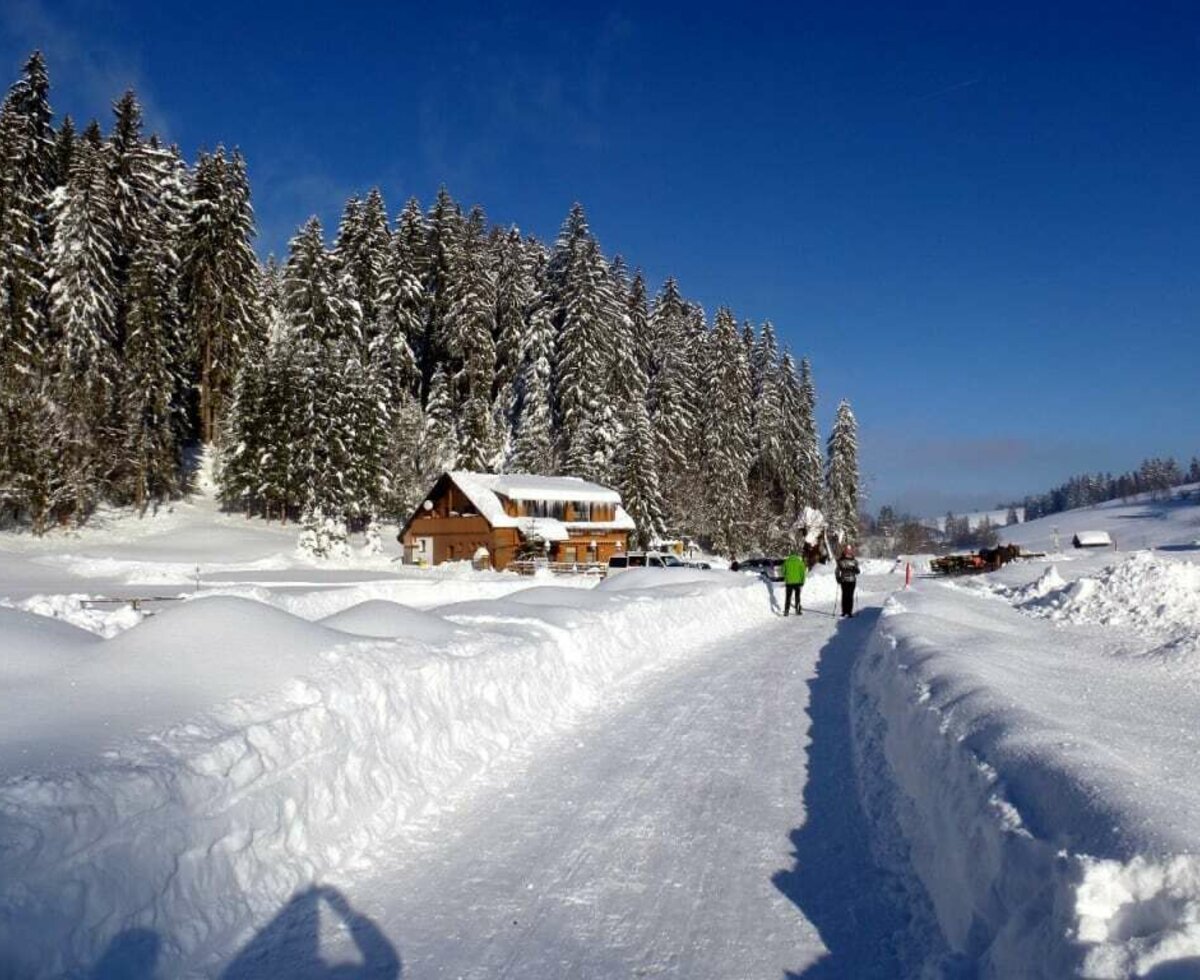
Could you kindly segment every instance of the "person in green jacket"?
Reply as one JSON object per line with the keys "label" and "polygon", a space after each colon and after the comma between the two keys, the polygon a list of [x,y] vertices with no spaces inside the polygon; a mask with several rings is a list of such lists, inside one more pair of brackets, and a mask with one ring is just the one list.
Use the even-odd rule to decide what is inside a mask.
{"label": "person in green jacket", "polygon": [[802,615],[801,600],[801,590],[806,578],[806,566],[802,557],[793,550],[783,562],[783,574],[786,591],[784,616],[788,615],[794,597],[797,615]]}

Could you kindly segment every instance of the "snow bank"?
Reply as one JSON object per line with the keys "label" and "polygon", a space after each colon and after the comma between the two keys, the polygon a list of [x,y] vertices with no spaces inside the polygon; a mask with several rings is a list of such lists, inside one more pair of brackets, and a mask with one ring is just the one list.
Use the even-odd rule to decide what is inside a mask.
{"label": "snow bank", "polygon": [[95,652],[98,636],[67,623],[25,611],[0,605],[0,684],[9,691],[21,682],[32,680],[64,669],[83,660]]}
{"label": "snow bank", "polygon": [[453,634],[454,628],[441,617],[385,600],[368,600],[321,619],[321,624],[344,632],[366,637],[381,638],[405,638],[425,642],[440,642],[448,640]]}
{"label": "snow bank", "polygon": [[950,950],[968,963],[971,976],[1032,978],[1141,976],[1157,966],[1200,955],[1200,858],[1192,854],[1200,834],[1200,799],[1194,781],[1196,695],[1145,662],[1098,654],[1001,603],[932,585],[889,600],[856,674],[855,735],[861,759],[876,747],[884,760],[882,771],[863,770],[866,798],[890,792],[911,866],[925,887]]}
{"label": "snow bank", "polygon": [[1018,603],[1025,611],[1057,621],[1125,627],[1147,632],[1178,646],[1189,640],[1200,640],[1200,566],[1162,558],[1149,552],[1141,552],[1126,560],[1105,568],[1098,575],[1081,577],[1069,585],[1059,579],[1056,587],[1020,597]]}
{"label": "snow bank", "polygon": [[144,616],[143,612],[135,609],[128,603],[101,604],[96,602],[96,597],[85,594],[40,595],[16,602],[0,599],[0,607],[7,606],[27,611],[38,615],[62,620],[72,625],[107,638],[114,636],[140,622]]}
{"label": "snow bank", "polygon": [[[110,641],[70,634],[95,654],[70,667],[27,706],[6,687],[0,698],[0,962],[14,974],[53,975],[88,967],[118,931],[142,925],[163,934],[161,972],[216,972],[220,951],[238,947],[297,887],[361,870],[414,819],[517,745],[566,725],[609,699],[616,683],[634,671],[694,653],[707,642],[760,623],[770,614],[761,582],[723,572],[673,574],[589,590],[547,587],[421,615],[377,605],[347,610],[335,630],[240,597],[202,598],[147,620]],[[347,626],[378,631],[399,626],[406,639],[371,641],[338,631]],[[454,631],[447,641],[436,627],[440,618]],[[47,618],[38,626],[70,629]],[[44,647],[61,647],[56,635]]]}

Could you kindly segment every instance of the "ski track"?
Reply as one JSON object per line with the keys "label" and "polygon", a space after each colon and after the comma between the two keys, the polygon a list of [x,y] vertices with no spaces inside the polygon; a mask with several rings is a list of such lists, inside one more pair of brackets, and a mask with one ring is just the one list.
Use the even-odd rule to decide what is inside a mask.
{"label": "ski track", "polygon": [[[871,861],[849,759],[824,753],[819,763],[845,769],[814,775],[822,786],[820,822],[827,829],[847,817],[836,848],[825,856],[802,849],[809,778],[810,699],[822,657],[853,658],[865,637],[867,623],[843,624],[840,637],[829,614],[812,611],[718,643],[684,667],[625,687],[609,710],[489,776],[469,797],[423,821],[365,881],[339,882],[354,907],[374,921],[394,948],[405,980],[427,978],[606,977],[773,978],[784,976],[895,976],[896,909],[881,906],[881,874]],[[817,712],[825,743],[849,743],[848,687],[827,687]],[[312,953],[312,937],[291,935],[292,948],[271,950],[271,973]],[[823,931],[854,936],[852,956],[833,955],[799,905],[810,905]],[[343,931],[331,958],[364,963]],[[849,661],[832,673],[848,683]],[[856,900],[856,880],[870,900]]]}

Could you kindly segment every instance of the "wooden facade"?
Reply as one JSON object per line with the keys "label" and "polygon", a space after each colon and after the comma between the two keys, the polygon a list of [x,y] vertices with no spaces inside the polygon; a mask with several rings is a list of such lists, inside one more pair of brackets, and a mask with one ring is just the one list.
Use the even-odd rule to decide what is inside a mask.
{"label": "wooden facade", "polygon": [[554,500],[513,500],[497,493],[495,498],[506,519],[548,519],[566,527],[566,539],[543,542],[528,540],[519,527],[495,526],[455,481],[451,473],[442,475],[401,531],[400,540],[404,547],[406,561],[436,565],[446,561],[471,560],[484,548],[491,568],[502,570],[517,558],[546,558],[552,562],[579,563],[606,563],[609,557],[628,549],[629,530],[601,526],[615,521],[618,507],[616,503]]}

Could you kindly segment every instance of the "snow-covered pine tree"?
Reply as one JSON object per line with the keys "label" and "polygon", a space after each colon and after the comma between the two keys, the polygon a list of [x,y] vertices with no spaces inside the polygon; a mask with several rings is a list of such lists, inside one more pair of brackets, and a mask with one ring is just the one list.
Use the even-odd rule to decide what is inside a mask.
{"label": "snow-covered pine tree", "polygon": [[492,428],[492,389],[496,366],[496,352],[494,343],[496,307],[496,282],[484,236],[486,224],[482,211],[476,207],[467,220],[452,272],[443,329],[445,349],[449,357],[448,368],[452,372],[451,391],[458,432],[459,465],[467,470],[486,471],[494,467],[497,447]]}
{"label": "snow-covered pine tree", "polygon": [[178,157],[153,142],[136,146],[130,153],[125,179],[136,195],[125,190],[127,217],[123,220],[119,208],[114,223],[134,217],[137,233],[129,245],[121,305],[125,317],[119,424],[122,435],[120,494],[141,511],[151,502],[166,499],[179,493],[183,340],[179,312],[177,242],[184,214]]}
{"label": "snow-covered pine tree", "polygon": [[710,375],[707,383],[705,471],[706,479],[705,523],[714,546],[719,552],[733,557],[743,552],[749,543],[749,507],[748,476],[752,460],[752,437],[750,415],[751,379],[748,358],[733,315],[726,307],[717,312],[711,340]]}
{"label": "snow-covered pine tree", "polygon": [[236,378],[241,348],[248,333],[261,329],[258,291],[260,282],[258,262],[252,247],[254,221],[244,159],[236,151],[228,158],[220,147],[214,154],[201,154],[195,168],[189,212],[181,244],[181,300],[194,365],[192,369],[198,377],[198,400],[195,428],[202,441],[213,442]]}
{"label": "snow-covered pine tree", "polygon": [[857,423],[849,403],[843,400],[838,407],[828,444],[828,466],[826,474],[826,500],[825,513],[830,531],[841,545],[857,542],[860,498],[860,485],[857,452]]}
{"label": "snow-covered pine tree", "polygon": [[305,515],[317,511],[345,518],[350,507],[346,474],[352,442],[348,429],[352,422],[347,416],[344,377],[346,362],[353,354],[357,326],[356,309],[342,300],[342,284],[331,255],[326,251],[319,219],[312,217],[291,242],[284,277],[284,310],[288,320],[289,359],[292,365],[294,385],[289,413],[292,424],[292,452],[301,486],[298,506]]}
{"label": "snow-covered pine tree", "polygon": [[785,529],[790,528],[793,515],[787,512],[792,491],[795,445],[794,434],[788,431],[785,421],[786,393],[785,365],[780,355],[773,327],[769,322],[764,324],[750,351],[750,366],[752,383],[751,414],[754,454],[750,480],[751,507],[758,547],[774,552],[787,545]]}
{"label": "snow-covered pine tree", "polygon": [[789,390],[786,428],[797,440],[794,511],[798,514],[806,507],[819,509],[824,496],[822,479],[824,464],[816,421],[816,391],[808,358],[802,358],[798,380],[789,354],[785,357],[784,378]]}
{"label": "snow-covered pine tree", "polygon": [[439,191],[425,221],[426,233],[423,285],[426,316],[423,339],[419,347],[423,399],[426,404],[434,370],[439,365],[449,363],[451,357],[447,342],[445,322],[449,307],[455,269],[458,265],[466,223],[460,208],[443,185]]}
{"label": "snow-covered pine tree", "polygon": [[111,189],[104,162],[98,125],[91,124],[76,150],[68,183],[55,191],[50,210],[55,235],[50,255],[50,321],[56,340],[57,401],[61,415],[60,458],[66,482],[72,489],[75,520],[82,521],[95,504],[108,475],[108,464],[114,454],[114,433],[107,428],[118,389],[118,369],[113,332],[114,305],[112,271]]}
{"label": "snow-covered pine tree", "polygon": [[74,123],[72,117],[66,114],[54,137],[52,178],[51,186],[55,187],[65,183],[69,176],[71,162],[77,137]]}
{"label": "snow-covered pine tree", "polygon": [[[408,389],[418,398],[418,408],[428,391],[422,371],[426,362],[428,299],[423,286],[429,265],[427,251],[428,229],[418,200],[411,197],[397,219],[391,242],[388,270],[388,303],[394,328],[398,331],[397,341],[402,337],[407,348],[407,356],[402,352],[397,355],[397,364],[412,359],[411,375],[407,380]],[[392,375],[393,381],[398,380],[398,371]]]}
{"label": "snow-covered pine tree", "polygon": [[553,309],[547,296],[543,278],[548,258],[543,250],[536,257],[535,281],[542,280],[543,285],[536,290],[528,315],[528,342],[517,383],[518,392],[517,415],[512,454],[507,466],[510,471],[540,474],[555,474],[559,471],[553,427],[552,393],[555,334],[553,319]]}
{"label": "snow-covered pine tree", "polygon": [[21,79],[11,87],[0,107],[0,370],[28,371],[42,354],[43,334],[45,328],[47,211],[56,173],[48,78],[41,52],[35,52],[27,61]]}
{"label": "snow-covered pine tree", "polygon": [[535,293],[532,258],[529,248],[517,228],[512,228],[496,243],[496,307],[495,330],[496,367],[493,386],[493,417],[503,449],[502,458],[509,455],[517,411],[518,378],[529,342],[527,317]]}
{"label": "snow-covered pine tree", "polygon": [[425,451],[423,455],[431,472],[442,472],[459,467],[459,453],[453,415],[453,403],[451,393],[451,383],[440,364],[435,370],[430,389],[428,406],[425,411],[423,441]]}
{"label": "snow-covered pine tree", "polygon": [[665,518],[669,527],[681,531],[689,497],[687,453],[696,427],[693,399],[689,387],[689,365],[686,352],[688,305],[681,296],[675,278],[667,278],[654,302],[648,321],[650,340],[648,346],[648,406],[655,439],[658,475],[664,498]]}
{"label": "snow-covered pine tree", "polygon": [[576,203],[566,219],[554,249],[547,272],[556,329],[555,396],[558,443],[565,473],[603,482],[609,479],[611,462],[615,450],[616,424],[605,394],[611,374],[611,341],[615,323],[623,314],[615,296],[609,270],[588,227],[582,207]]}
{"label": "snow-covered pine tree", "polygon": [[25,64],[22,76],[10,89],[0,107],[0,502],[13,511],[34,514],[35,530],[40,532],[51,509],[59,507],[62,492],[55,441],[49,437],[53,428],[53,405],[48,388],[47,285],[48,204],[50,192],[56,181],[51,109],[48,101],[49,83],[41,53],[35,51]]}

